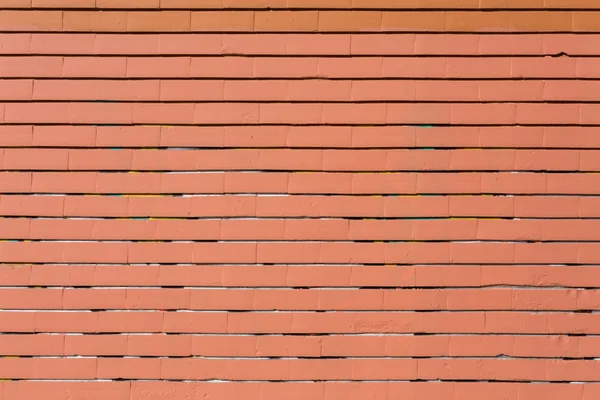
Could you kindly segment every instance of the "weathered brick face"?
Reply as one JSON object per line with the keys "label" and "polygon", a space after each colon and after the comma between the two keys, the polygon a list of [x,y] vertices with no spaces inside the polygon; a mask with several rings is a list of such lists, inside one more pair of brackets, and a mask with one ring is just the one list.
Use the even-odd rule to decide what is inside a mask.
{"label": "weathered brick face", "polygon": [[600,1],[587,0],[0,0],[0,356],[0,400],[347,400],[598,400],[600,389]]}

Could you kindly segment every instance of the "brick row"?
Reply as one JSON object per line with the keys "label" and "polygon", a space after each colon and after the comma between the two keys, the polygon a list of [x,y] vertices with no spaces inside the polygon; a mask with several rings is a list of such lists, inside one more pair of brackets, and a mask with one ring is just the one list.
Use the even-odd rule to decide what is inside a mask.
{"label": "brick row", "polygon": [[293,289],[194,289],[174,289],[162,288],[152,289],[134,288],[126,289],[112,288],[70,289],[5,288],[0,290],[0,308],[4,310],[149,310],[178,310],[211,311],[228,310],[251,311],[407,311],[427,311],[508,310],[523,311],[530,310],[541,311],[600,310],[600,290],[546,289],[403,289],[315,289],[311,290]]}
{"label": "brick row", "polygon": [[600,218],[600,198],[595,196],[451,196],[392,196],[388,197],[370,196],[338,196],[332,197],[319,195],[309,196],[256,196],[252,195],[224,196],[217,195],[184,197],[160,196],[98,196],[12,195],[2,194],[0,198],[0,215],[14,216],[69,217],[122,217],[137,218],[160,217],[166,218],[225,217],[263,217],[370,218],[441,218],[453,217],[566,218]]}
{"label": "brick row", "polygon": [[86,286],[109,287],[113,286],[230,287],[390,287],[394,288],[431,287],[478,287],[503,286],[594,288],[600,287],[600,266],[546,266],[506,265],[477,266],[471,265],[391,266],[317,266],[303,265],[293,266],[277,265],[273,266],[199,265],[176,266],[86,265],[7,265],[0,265],[0,278],[3,286]]}
{"label": "brick row", "polygon": [[305,241],[309,240],[330,241],[397,240],[408,241],[467,241],[471,240],[494,241],[597,241],[600,228],[600,220],[555,219],[551,220],[449,219],[405,220],[285,219],[199,219],[189,220],[151,219],[74,219],[12,218],[3,220],[0,229],[0,239],[63,240],[79,240],[92,241],[96,240],[193,241],[204,240],[241,241],[269,240],[282,241]]}
{"label": "brick row", "polygon": [[0,33],[0,54],[70,55],[272,55],[358,56],[373,55],[503,55],[507,56],[540,55],[596,56],[600,55],[600,35],[596,34],[492,34],[320,34],[202,34],[202,41],[197,40],[199,34],[112,34],[14,33]]}
{"label": "brick row", "polygon": [[26,80],[0,80],[0,101],[144,101],[150,102],[231,101],[275,101],[304,102],[308,101],[343,102],[404,101],[424,102],[428,101],[457,102],[505,102],[579,101],[583,102],[600,101],[600,81],[555,80],[507,81],[424,81],[402,80],[215,80]]}
{"label": "brick row", "polygon": [[251,381],[346,380],[413,380],[417,379],[434,380],[471,380],[475,379],[513,381],[531,380],[542,381],[563,381],[594,382],[600,380],[600,360],[486,359],[367,359],[305,359],[297,360],[231,359],[131,358],[0,358],[0,375],[10,379],[164,379]]}
{"label": "brick row", "polygon": [[332,312],[328,313],[310,312],[216,312],[108,311],[104,312],[72,311],[0,311],[0,328],[5,333],[53,332],[59,333],[190,333],[267,334],[293,333],[314,335],[334,333],[343,334],[402,334],[406,333],[491,334],[507,333],[516,334],[556,334],[597,335],[600,331],[600,314],[587,313],[506,311],[424,312]]}
{"label": "brick row", "polygon": [[346,336],[342,335],[304,336],[172,335],[153,334],[149,335],[122,334],[114,335],[83,335],[43,334],[27,335],[0,335],[0,352],[5,355],[30,356],[174,356],[178,357],[193,356],[216,357],[454,357],[495,357],[501,354],[510,357],[567,357],[572,358],[597,357],[600,351],[600,338],[593,336],[576,337],[551,335],[545,336],[477,335],[385,336]]}
{"label": "brick row", "polygon": [[459,395],[461,399],[472,400],[483,398],[494,400],[500,400],[504,398],[518,398],[522,400],[536,400],[541,398],[551,400],[595,400],[600,392],[600,385],[593,383],[544,383],[534,384],[513,382],[509,383],[481,382],[305,382],[300,383],[288,382],[284,383],[268,382],[193,382],[145,381],[118,382],[114,381],[83,382],[32,381],[14,381],[0,382],[0,391],[3,387],[3,400],[18,400],[40,396],[49,400],[66,400],[82,398],[93,398],[101,393],[102,399],[115,400],[130,400],[160,399],[167,393],[177,399],[197,399],[210,398],[216,400],[279,400],[287,396],[320,400],[335,398],[350,398],[354,396],[361,398],[372,397],[382,400],[388,400],[400,398],[408,400],[430,399],[432,395],[437,400],[453,400]]}
{"label": "brick row", "polygon": [[[462,57],[458,56],[450,57],[439,56],[431,57],[296,57],[210,56],[200,57],[178,56],[165,57],[83,56],[13,56],[1,58],[0,77],[5,78],[187,78],[274,78],[282,79],[315,78],[353,79],[376,78],[491,79],[521,79],[525,78],[572,79],[576,78],[589,79],[599,79],[600,58],[594,57]],[[440,83],[422,82],[418,85],[431,85]],[[590,89],[582,87],[583,92],[591,95]],[[125,84],[137,85],[134,81]],[[582,85],[574,81],[572,85]],[[501,84],[493,81],[491,85]]]}
{"label": "brick row", "polygon": [[402,11],[302,11],[107,11],[103,12],[89,11],[23,11],[1,10],[0,15],[0,26],[5,31],[123,32],[200,32],[213,31],[236,32],[284,32],[389,31],[393,32],[446,31],[543,31],[565,31],[596,32],[600,26],[596,22],[596,13],[589,11],[582,12],[516,11],[506,11],[502,13],[491,13],[475,11]]}
{"label": "brick row", "polygon": [[138,2],[127,0],[56,0],[52,1],[44,0],[7,0],[0,4],[1,8],[58,8],[67,9],[71,8],[104,9],[125,9],[132,8],[155,9],[281,9],[422,9],[432,8],[437,9],[545,9],[593,9],[600,8],[594,0],[544,0],[521,0],[517,3],[504,0],[416,0],[404,1],[400,3],[387,0],[368,0],[280,0],[276,1],[252,0],[221,0],[200,2],[192,0],[146,0]]}
{"label": "brick row", "polygon": [[[0,166],[4,171],[16,170],[123,171],[267,171],[439,171],[581,171],[590,172],[600,171],[600,150],[514,150],[510,149],[418,150],[372,150],[270,149],[182,150],[120,149],[27,149],[9,148],[0,150]],[[361,164],[356,164],[356,157],[361,158]]]}
{"label": "brick row", "polygon": [[261,264],[416,264],[600,264],[600,243],[543,243],[481,242],[336,242],[180,242],[72,242],[68,241],[52,242],[6,242],[0,242],[0,254],[4,263],[176,263],[193,263],[210,264],[214,263]]}
{"label": "brick row", "polygon": [[234,103],[222,102],[194,103],[124,103],[102,102],[19,102],[15,103],[0,103],[0,109],[5,113],[2,122],[17,124],[140,124],[229,125],[286,124],[313,125],[320,124],[347,125],[424,124],[447,125],[512,125],[516,124],[533,125],[600,125],[600,104],[550,103],[407,103],[267,103],[247,102]]}
{"label": "brick row", "polygon": [[510,11],[496,12],[474,11],[376,11],[372,10],[358,11],[277,10],[263,11],[185,11],[123,11],[13,10],[0,10],[0,29],[4,31],[25,32],[36,31],[59,32],[265,32],[476,32],[484,31],[503,32],[600,32],[599,13],[595,11]]}
{"label": "brick row", "polygon": [[487,173],[483,172],[440,173],[432,172],[392,172],[388,173],[364,172],[351,173],[305,172],[198,172],[185,173],[121,172],[0,172],[0,194],[20,193],[93,194],[242,194],[250,193],[269,194],[357,194],[364,195],[467,194],[561,194],[569,195],[600,194],[600,175],[593,173],[558,173],[508,172]]}
{"label": "brick row", "polygon": [[236,148],[286,147],[295,148],[484,148],[581,148],[600,148],[600,138],[595,127],[559,127],[507,126],[503,127],[383,126],[232,126],[217,127],[205,126],[130,126],[14,125],[0,125],[0,147],[142,147],[146,148],[171,147],[184,148],[188,147],[217,148],[229,147]]}
{"label": "brick row", "polygon": [[106,398],[113,400],[131,399],[140,400],[155,396],[159,398],[166,392],[182,398],[201,399],[206,396],[216,400],[229,400],[256,399],[273,400],[292,395],[319,400],[331,398],[348,398],[353,395],[360,396],[374,396],[383,400],[394,399],[400,396],[408,400],[417,400],[433,395],[440,400],[451,400],[457,395],[466,400],[479,399],[481,395],[494,400],[503,398],[493,396],[513,396],[523,400],[532,400],[542,398],[552,400],[567,398],[575,400],[593,400],[598,392],[598,385],[594,384],[543,383],[534,385],[528,383],[430,382],[349,382],[271,383],[237,382],[220,383],[194,382],[143,382],[139,381],[127,382],[60,382],[18,381],[4,383],[4,400],[18,400],[41,393],[49,400],[65,400],[82,396],[89,396],[101,391]]}

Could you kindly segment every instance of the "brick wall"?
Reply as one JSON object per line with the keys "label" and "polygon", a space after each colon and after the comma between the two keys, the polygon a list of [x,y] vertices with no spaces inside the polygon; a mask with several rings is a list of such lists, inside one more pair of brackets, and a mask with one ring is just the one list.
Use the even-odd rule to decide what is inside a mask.
{"label": "brick wall", "polygon": [[600,400],[600,34],[600,1],[587,0],[0,0],[0,355],[0,400],[301,400]]}

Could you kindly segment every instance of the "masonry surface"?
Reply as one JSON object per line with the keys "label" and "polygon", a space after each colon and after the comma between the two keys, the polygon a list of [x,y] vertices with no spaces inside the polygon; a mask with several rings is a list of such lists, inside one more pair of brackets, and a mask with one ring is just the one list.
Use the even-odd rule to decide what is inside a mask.
{"label": "masonry surface", "polygon": [[0,400],[600,400],[600,1],[587,0],[0,0]]}

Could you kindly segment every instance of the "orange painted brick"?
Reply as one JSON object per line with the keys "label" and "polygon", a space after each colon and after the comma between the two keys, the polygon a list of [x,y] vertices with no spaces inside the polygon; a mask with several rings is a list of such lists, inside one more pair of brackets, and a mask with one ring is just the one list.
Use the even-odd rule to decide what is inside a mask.
{"label": "orange painted brick", "polygon": [[166,11],[156,12],[152,11],[142,12],[127,12],[127,31],[132,32],[147,31],[151,32],[172,31],[189,31],[191,26],[191,19],[189,11]]}
{"label": "orange painted brick", "polygon": [[347,101],[351,99],[351,94],[352,86],[358,82],[346,81],[306,80],[308,81],[287,81],[287,95],[289,100],[300,101],[313,101],[317,100],[326,101]]}
{"label": "orange painted brick", "polygon": [[55,105],[55,107],[64,106],[68,107],[69,116],[68,120],[64,120],[61,122],[80,123],[86,124],[93,123],[107,122],[118,123],[132,123],[133,119],[132,115],[133,111],[133,104],[123,103],[44,103],[48,107]]}
{"label": "orange painted brick", "polygon": [[52,0],[48,1],[38,0],[29,0],[29,3],[31,3],[31,7],[38,8],[92,8],[96,5],[94,0]]}
{"label": "orange painted brick", "polygon": [[382,31],[403,32],[419,32],[452,30],[452,25],[447,22],[449,22],[448,13],[440,12],[414,12],[410,11],[404,12],[384,12],[382,14]]}
{"label": "orange painted brick", "polygon": [[[194,120],[195,108],[193,104],[143,103],[133,104],[132,113],[129,117],[133,123],[180,124],[191,124]],[[124,115],[122,118],[127,119]]]}
{"label": "orange painted brick", "polygon": [[499,171],[506,170],[521,169],[515,165],[515,152],[507,149],[505,150],[455,150],[450,153],[449,169],[454,170],[470,171],[477,170],[494,170]]}
{"label": "orange painted brick", "polygon": [[564,78],[576,75],[576,70],[580,70],[582,74],[588,75],[585,71],[585,65],[579,68],[575,60],[566,58],[515,58],[511,60],[512,68],[512,76],[515,78],[528,77],[535,78],[539,77],[558,78]]}
{"label": "orange painted brick", "polygon": [[[391,124],[449,124],[451,121],[451,106],[447,103],[391,103],[387,104],[386,123]],[[452,123],[457,123],[453,119]]]}
{"label": "orange painted brick", "polygon": [[195,337],[191,336],[181,335],[132,335],[127,338],[127,354],[142,355],[149,355],[154,356],[160,354],[167,356],[189,356],[192,352],[192,342]]}
{"label": "orange painted brick", "polygon": [[[318,124],[325,122],[324,105],[316,103],[262,103],[258,105],[259,113],[258,123],[263,124]],[[251,107],[248,105],[243,105],[247,108]]]}
{"label": "orange painted brick", "polygon": [[3,372],[3,375],[10,378],[33,379],[39,378],[46,379],[63,379],[66,377],[71,377],[71,379],[94,379],[96,376],[96,363],[94,359],[86,359],[82,358],[78,359],[50,358],[3,358],[0,362],[0,368]]}
{"label": "orange painted brick", "polygon": [[194,109],[194,123],[207,124],[231,123],[244,124],[250,124],[259,122],[259,104],[243,103],[225,103],[221,104],[215,103],[204,103],[202,104],[197,104]]}
{"label": "orange painted brick", "polygon": [[[473,58],[447,57],[440,60],[435,58],[431,60],[425,59],[420,62],[425,67],[427,67],[426,74],[433,77],[461,78],[465,77],[480,78],[493,78],[512,77],[511,68],[511,58]],[[439,63],[443,60],[446,68],[442,69]],[[426,75],[424,73],[416,72],[420,76]],[[420,59],[414,59],[416,63]],[[496,83],[491,82],[492,85]]]}
{"label": "orange painted brick", "polygon": [[4,122],[9,123],[23,123],[28,121],[31,123],[36,123],[41,122],[52,123],[69,122],[70,120],[71,111],[68,103],[9,103],[4,106]]}
{"label": "orange painted brick", "polygon": [[344,32],[357,31],[380,31],[382,28],[382,13],[378,11],[355,11],[351,13],[344,11],[320,11],[318,15],[318,26],[320,31],[340,31]]}
{"label": "orange painted brick", "polygon": [[67,11],[63,13],[63,23],[62,27],[64,31],[87,32],[91,31],[94,32],[110,31],[114,32],[125,31],[127,27],[127,14],[124,12],[100,11]]}
{"label": "orange painted brick", "polygon": [[159,6],[160,0],[96,0],[96,7],[101,8],[158,8]]}
{"label": "orange painted brick", "polygon": [[128,354],[128,337],[124,335],[63,335],[64,345],[64,355],[90,356],[116,356]]}
{"label": "orange painted brick", "polygon": [[347,34],[331,35],[297,35],[289,34],[287,36],[286,47],[286,54],[305,55],[347,55],[351,54],[351,35]]}
{"label": "orange painted brick", "polygon": [[[62,77],[85,77],[89,78],[94,77],[104,77],[109,78],[122,77],[126,77],[127,64],[128,60],[124,57],[113,57],[100,59],[96,57],[63,57]],[[56,76],[60,75],[52,75]]]}
{"label": "orange painted brick", "polygon": [[208,31],[249,31],[258,30],[261,22],[260,13],[256,13],[251,11],[204,11],[200,12],[191,12],[191,30],[203,32]]}
{"label": "orange painted brick", "polygon": [[226,100],[241,101],[252,101],[287,100],[288,94],[288,82],[284,81],[239,81],[229,80],[224,82],[224,96]]}
{"label": "orange painted brick", "polygon": [[0,54],[29,54],[31,51],[32,34],[14,34],[8,35],[4,34],[0,34],[0,44],[3,44],[0,48]]}
{"label": "orange painted brick", "polygon": [[136,333],[163,332],[163,320],[166,328],[166,318],[163,312],[154,311],[141,313],[137,312],[109,312],[97,312],[97,331],[109,333],[128,332]]}
{"label": "orange painted brick", "polygon": [[49,80],[36,80],[32,91],[34,100],[115,100],[113,101],[124,100],[129,101],[136,100],[140,101],[159,100],[159,81],[93,81],[75,80],[71,81]]}
{"label": "orange painted brick", "polygon": [[[555,31],[570,31],[577,26],[574,20],[577,20],[578,13],[557,11],[553,12],[544,12],[544,18],[534,17],[534,14],[514,12],[510,13],[510,27],[516,31],[531,30],[538,32]],[[536,18],[535,22],[529,18]]]}
{"label": "orange painted brick", "polygon": [[146,77],[150,78],[155,77],[177,77],[182,78],[190,76],[190,66],[191,62],[189,57],[180,57],[170,58],[161,57],[146,59],[148,58],[127,58],[126,77]]}
{"label": "orange painted brick", "polygon": [[[198,5],[202,8],[221,8],[225,5],[222,0],[206,0],[199,4],[199,3],[193,0],[161,0],[160,7],[167,8],[196,8]],[[157,7],[159,6],[157,3]]]}
{"label": "orange painted brick", "polygon": [[46,398],[54,400],[65,399],[67,395],[67,382],[34,382],[21,380],[19,381],[10,381],[4,382],[3,398],[8,399],[15,399],[26,397],[33,397],[42,396]]}
{"label": "orange painted brick", "polygon": [[63,27],[62,11],[45,11],[29,10],[25,11],[13,10],[4,10],[0,12],[0,25],[3,31],[60,31]]}
{"label": "orange painted brick", "polygon": [[[515,29],[519,27],[513,27],[513,19],[518,19],[521,13],[515,12],[489,13],[480,12],[445,12],[445,30],[457,32],[480,32],[484,31],[499,32]],[[524,26],[521,28],[526,31],[528,27]]]}
{"label": "orange painted brick", "polygon": [[0,340],[0,347],[4,355],[14,355],[23,356],[27,355],[42,356],[60,356],[64,354],[63,349],[63,345],[64,337],[57,335],[4,335]]}
{"label": "orange painted brick", "polygon": [[31,100],[31,94],[33,91],[33,81],[29,80],[0,80],[0,91],[2,100],[17,100],[21,101],[26,100]]}
{"label": "orange painted brick", "polygon": [[[388,111],[383,104],[359,104],[348,105],[346,104],[323,104],[323,122],[331,124],[353,123],[358,124],[383,124],[387,122],[387,115]],[[346,115],[347,117],[343,123],[342,121],[342,115]],[[352,115],[351,119],[348,115]]]}
{"label": "orange painted brick", "polygon": [[17,8],[30,7],[31,5],[31,0],[5,0],[2,5],[7,8]]}
{"label": "orange painted brick", "polygon": [[26,170],[30,169],[37,170],[60,170],[68,168],[68,150],[39,149],[35,150],[13,148],[15,149],[7,149],[3,151],[2,167],[6,170]]}
{"label": "orange painted brick", "polygon": [[447,34],[437,35],[417,34],[414,39],[414,48],[413,52],[408,54],[419,54],[423,55],[427,54],[432,55],[459,55],[478,54],[479,50],[478,35],[463,35],[459,36]]}
{"label": "orange painted brick", "polygon": [[0,174],[0,190],[2,194],[9,193],[24,193],[30,191],[32,187],[32,174],[24,172],[4,172]]}
{"label": "orange painted brick", "polygon": [[[253,27],[254,31],[280,31],[284,32],[303,31],[312,31],[323,30],[322,22],[325,17],[322,12],[312,11],[269,11],[265,12],[254,12],[254,22]],[[224,14],[228,19],[231,12],[228,12]]]}
{"label": "orange painted brick", "polygon": [[113,379],[117,378],[132,379],[156,379],[161,378],[162,360],[157,358],[151,358],[147,359],[143,358],[99,358],[97,364],[97,376],[101,379]]}
{"label": "orange painted brick", "polygon": [[[240,62],[249,62],[254,66],[250,70],[249,74],[253,74],[256,78],[263,77],[317,77],[322,70],[320,69],[321,59],[315,57],[311,58],[287,58],[265,57],[252,58],[240,58],[234,70],[239,74],[245,72],[239,68]],[[226,58],[220,62],[227,62]],[[324,71],[321,74],[326,75]]]}

